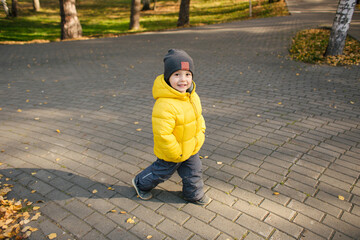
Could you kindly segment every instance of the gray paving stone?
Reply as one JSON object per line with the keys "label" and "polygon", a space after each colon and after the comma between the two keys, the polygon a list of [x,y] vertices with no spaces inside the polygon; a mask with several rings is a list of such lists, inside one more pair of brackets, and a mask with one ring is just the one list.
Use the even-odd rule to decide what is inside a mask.
{"label": "gray paving stone", "polygon": [[192,236],[193,233],[190,231],[170,220],[166,219],[164,221],[157,226],[157,229],[161,230],[161,231],[175,239],[187,239]]}
{"label": "gray paving stone", "polygon": [[209,224],[212,226],[218,229],[221,229],[223,233],[227,234],[233,237],[234,238],[238,238],[238,239],[244,236],[247,232],[247,230],[239,225],[235,223],[220,216],[218,216]]}
{"label": "gray paving stone", "polygon": [[294,224],[295,223],[317,234],[327,239],[328,239],[332,236],[333,232],[333,230],[327,226],[303,215],[302,214],[298,214],[294,220]]}
{"label": "gray paving stone", "polygon": [[208,210],[208,209],[202,207],[194,204],[186,204],[181,210],[187,213],[192,216],[197,218],[207,223],[214,219],[216,215],[217,214],[213,212]]}
{"label": "gray paving stone", "polygon": [[263,222],[258,220],[258,219],[252,217],[245,214],[243,214],[235,221],[239,224],[266,238],[270,236],[274,229],[273,227],[268,225]]}
{"label": "gray paving stone", "polygon": [[278,216],[274,214],[270,213],[271,214],[267,216],[264,222],[280,230],[285,232],[291,236],[297,238],[298,238],[303,230],[303,228]]}
{"label": "gray paving stone", "polygon": [[332,228],[346,235],[356,239],[359,238],[360,234],[360,229],[349,224],[334,217],[330,215],[326,215],[323,221],[323,224],[327,225]]}
{"label": "gray paving stone", "polygon": [[195,218],[190,218],[183,226],[198,235],[205,239],[216,239],[220,232],[219,230]]}

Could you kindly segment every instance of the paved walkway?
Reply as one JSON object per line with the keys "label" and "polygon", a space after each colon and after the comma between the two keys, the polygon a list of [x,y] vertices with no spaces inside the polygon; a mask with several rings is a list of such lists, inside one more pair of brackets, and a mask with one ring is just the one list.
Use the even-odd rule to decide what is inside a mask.
{"label": "paved walkway", "polygon": [[[9,197],[26,198],[39,205],[42,216],[38,221],[32,221],[30,225],[40,229],[32,234],[31,239],[45,239],[48,234],[57,232],[58,239],[148,239],[228,239],[360,239],[360,233],[360,67],[315,66],[289,60],[287,51],[291,38],[298,30],[319,25],[331,25],[335,9],[331,8],[330,13],[323,13],[331,1],[311,1],[289,0],[292,16],[261,19],[173,31],[124,36],[118,38],[25,45],[0,45],[0,149],[0,172],[15,186]],[[153,80],[162,70],[162,60],[167,48],[184,48],[193,56],[196,66],[195,79],[202,102],[207,126],[207,139],[202,151],[206,192],[213,200],[207,207],[201,207],[187,203],[180,198],[181,179],[176,175],[153,191],[156,197],[148,202],[139,200],[130,184],[131,178],[155,159],[152,152],[151,109],[154,103],[151,93]],[[126,222],[130,217],[136,224]]]}

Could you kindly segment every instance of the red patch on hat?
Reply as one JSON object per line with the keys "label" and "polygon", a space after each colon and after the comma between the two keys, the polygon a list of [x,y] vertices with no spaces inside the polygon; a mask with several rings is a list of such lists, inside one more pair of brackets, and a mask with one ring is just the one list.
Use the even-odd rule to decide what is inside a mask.
{"label": "red patch on hat", "polygon": [[189,63],[190,62],[181,62],[181,70],[190,70]]}

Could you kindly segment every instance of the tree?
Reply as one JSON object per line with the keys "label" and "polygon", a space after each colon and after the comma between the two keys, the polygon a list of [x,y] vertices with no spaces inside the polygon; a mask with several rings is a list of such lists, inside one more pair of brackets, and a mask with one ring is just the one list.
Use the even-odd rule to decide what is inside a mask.
{"label": "tree", "polygon": [[17,17],[18,13],[17,15],[18,4],[18,1],[16,0],[12,0],[12,4],[11,15],[13,17]]}
{"label": "tree", "polygon": [[334,20],[331,31],[328,45],[326,51],[325,56],[329,56],[342,55],[345,44],[347,34],[354,10],[356,4],[356,0],[339,0],[337,11]]}
{"label": "tree", "polygon": [[181,0],[179,15],[179,16],[177,24],[178,27],[185,26],[189,25],[189,14],[190,4],[190,0]]}
{"label": "tree", "polygon": [[82,37],[82,28],[79,20],[77,16],[76,6],[75,4],[75,0],[59,0],[60,2],[61,27],[61,40],[68,39],[78,38]]}
{"label": "tree", "polygon": [[129,29],[132,30],[138,30],[140,27],[140,16],[141,0],[132,0],[131,7],[130,24]]}
{"label": "tree", "polygon": [[151,10],[150,5],[150,0],[143,0],[143,7],[141,11]]}
{"label": "tree", "polygon": [[38,12],[39,10],[40,12],[40,0],[33,0],[33,5],[34,11]]}
{"label": "tree", "polygon": [[8,8],[6,0],[1,0],[5,13],[8,18],[10,15],[9,8]]}

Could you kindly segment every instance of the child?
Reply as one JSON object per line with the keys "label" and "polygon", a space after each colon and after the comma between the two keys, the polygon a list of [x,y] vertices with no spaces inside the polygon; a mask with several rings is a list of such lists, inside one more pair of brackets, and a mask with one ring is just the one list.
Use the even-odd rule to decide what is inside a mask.
{"label": "child", "polygon": [[152,123],[154,139],[154,153],[158,159],[152,164],[132,179],[132,183],[139,197],[144,200],[148,200],[153,197],[150,191],[159,184],[170,178],[176,170],[182,179],[183,187],[183,196],[185,200],[200,205],[204,205],[209,203],[211,199],[205,195],[203,190],[202,169],[202,164],[198,153],[204,142],[205,138],[205,123],[202,113],[201,103],[199,97],[195,91],[196,86],[192,79],[193,79],[194,64],[192,59],[184,50],[170,49],[164,59],[164,73],[156,78],[153,87],[153,96],[156,101],[153,108],[152,117]]}

